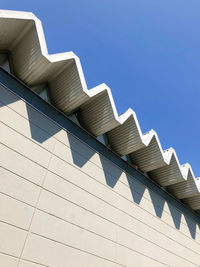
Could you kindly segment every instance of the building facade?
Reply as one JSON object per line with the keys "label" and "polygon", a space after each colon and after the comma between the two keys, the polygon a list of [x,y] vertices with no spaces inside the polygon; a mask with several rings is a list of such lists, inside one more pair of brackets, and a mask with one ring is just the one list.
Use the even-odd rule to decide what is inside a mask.
{"label": "building facade", "polygon": [[173,149],[163,151],[156,133],[152,131],[143,135],[134,112],[129,109],[125,114],[118,116],[109,87],[103,84],[88,91],[78,57],[72,53],[48,55],[40,21],[31,13],[9,11],[1,10],[0,15],[1,50],[0,59],[0,203],[0,267],[102,267],[124,266],[135,267],[160,266],[187,267],[200,266],[200,203],[199,180],[194,177],[191,167],[187,164],[181,166]]}

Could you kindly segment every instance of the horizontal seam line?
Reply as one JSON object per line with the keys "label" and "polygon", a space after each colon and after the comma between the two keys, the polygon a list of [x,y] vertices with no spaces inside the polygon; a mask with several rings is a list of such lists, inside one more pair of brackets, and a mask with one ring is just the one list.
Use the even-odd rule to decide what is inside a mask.
{"label": "horizontal seam line", "polygon": [[[193,241],[199,244],[199,242],[195,240],[195,241],[188,236],[183,233],[184,232],[179,232],[179,231],[168,224],[164,221],[162,220],[161,219],[162,223],[166,224],[166,225],[174,230],[176,230],[181,234]],[[9,149],[15,152],[23,157],[27,158],[30,161],[34,162],[22,154],[15,150],[0,142],[1,145],[8,147],[8,149]],[[130,217],[134,218],[133,216],[127,213],[122,210],[121,210],[109,203],[105,202],[105,200],[103,200],[104,202],[118,210],[119,210],[124,213]],[[144,212],[148,213],[152,216],[157,219],[157,217],[146,210],[141,208],[141,207],[134,202],[130,202],[135,205],[139,208],[143,210]],[[112,190],[108,187],[105,186],[107,185],[104,185],[96,180],[92,177],[90,177],[87,173],[86,175],[88,176],[99,183],[100,184],[104,186],[110,190]],[[52,171],[50,170],[48,170],[48,171],[53,173],[62,178],[65,180],[67,180],[64,177],[60,176]],[[72,165],[70,163],[66,162],[68,164],[78,170],[82,172],[82,171],[76,168]],[[46,170],[48,169],[42,166],[37,163],[36,164],[38,165]],[[114,192],[122,197],[120,194],[115,191],[112,192]],[[102,199],[94,195],[96,197],[102,200]],[[57,155],[56,157],[59,159],[60,159]],[[65,162],[62,158],[61,160]]]}
{"label": "horizontal seam line", "polygon": [[[40,113],[40,115],[44,117],[49,121],[61,129],[64,129],[64,131],[71,135],[72,136],[77,140],[81,142],[82,144],[86,145],[83,141],[78,138],[59,125],[54,121],[44,114],[22,99],[18,97],[20,99],[27,104],[33,109]],[[34,125],[39,128],[43,131],[47,133],[50,137],[54,138],[59,142],[66,146],[70,149],[72,148],[69,147],[65,144],[55,137],[50,135],[51,134],[44,129],[39,126],[32,121],[30,119],[30,121],[25,117],[19,113],[15,110],[8,106],[7,108],[11,109],[11,110],[19,115],[19,116],[23,118],[30,123],[30,122]],[[91,147],[88,145],[87,145],[90,149],[94,151],[98,154],[101,155],[108,161],[108,159],[101,154],[97,151],[96,151]],[[117,168],[121,170],[125,173],[126,173],[125,171],[118,166],[112,162]],[[102,170],[98,165],[91,161],[90,162]],[[74,151],[80,155],[85,158],[84,156],[75,150],[72,149]],[[173,207],[177,210],[182,213],[182,211],[178,209],[176,208],[178,207]],[[128,187],[126,184],[121,181],[118,181],[124,184]],[[24,136],[24,135],[15,130],[15,131]],[[144,185],[138,181],[137,182],[142,185]],[[148,198],[144,197],[146,199],[149,201],[150,201]],[[31,139],[25,136],[26,138],[30,140]],[[170,215],[171,216],[168,212],[164,211],[166,213]],[[9,127],[14,130],[14,129],[6,124]],[[183,224],[187,226],[184,222],[182,222]],[[112,177],[113,175],[108,172]],[[150,188],[149,190],[150,190],[153,192]],[[6,103],[1,102],[4,104]],[[135,191],[138,193],[140,192]],[[13,94],[12,91],[11,93]],[[163,199],[165,200],[164,197]],[[197,234],[199,234],[198,232]]]}
{"label": "horizontal seam line", "polygon": [[[31,142],[32,142],[48,152],[48,153],[52,154],[59,159],[63,161],[74,168],[88,176],[95,181],[104,186],[121,197],[125,199],[131,203],[137,206],[141,209],[142,208],[138,205],[133,201],[133,202],[122,195],[114,190],[113,188],[113,190],[97,180],[94,177],[87,173],[83,171],[79,168],[75,166],[71,163],[61,158],[57,155],[53,153],[52,153],[37,143],[32,140],[28,138],[11,127],[6,124],[2,122],[5,125],[9,128],[10,128],[14,131],[15,131],[20,135],[24,137],[30,141]],[[48,169],[44,166],[35,161],[24,155],[12,148],[0,142],[0,143],[14,151],[19,154],[31,161],[37,164],[46,170]],[[156,218],[156,216],[144,209],[141,210],[145,211]],[[168,225],[174,229],[176,228],[174,228],[161,219],[163,223],[167,224]],[[145,197],[144,197],[148,202],[152,203],[150,200]],[[168,212],[164,211],[167,215],[171,217],[171,216]],[[128,186],[120,181],[120,182],[128,188],[129,188]],[[188,226],[184,223],[180,222],[187,227],[188,229]],[[194,232],[194,233],[199,235],[199,233],[198,232]],[[186,236],[183,232],[178,232],[181,233]],[[60,141],[56,139],[59,143]],[[139,194],[136,190],[135,192]],[[94,164],[91,162],[90,160],[91,164]],[[195,242],[199,243],[198,241]],[[165,198],[164,201],[166,201]],[[176,210],[180,211],[177,209],[176,209]],[[179,230],[177,229],[176,229],[177,231]],[[100,169],[102,170],[101,167]],[[111,176],[113,177],[112,174]],[[132,188],[131,186],[130,188]],[[96,164],[95,165],[96,167]],[[99,169],[99,166],[98,167]]]}
{"label": "horizontal seam line", "polygon": [[[25,101],[23,99],[19,98],[20,99],[30,106],[32,108],[41,114],[41,116],[43,116],[49,121],[58,127],[59,127],[69,134],[75,138],[83,144],[86,145],[83,141],[78,138],[56,123],[47,116],[36,109],[31,105]],[[51,137],[50,133],[45,130],[36,124],[32,121],[31,122],[32,124],[39,128],[43,131],[45,132]],[[29,121],[26,117],[23,116],[19,113],[13,109],[9,107],[7,108],[11,109],[14,113],[15,112],[20,116],[26,120]],[[102,156],[108,161],[108,159],[101,154],[97,151],[96,151],[91,147],[89,145],[87,146],[98,154]],[[30,140],[31,140],[31,139],[26,136],[25,136],[6,124],[4,125],[6,125],[20,134],[26,138]],[[72,148],[69,147],[65,144],[55,137],[52,136],[52,138],[54,138],[59,142],[66,146],[70,149]],[[118,166],[112,162],[117,168],[121,170],[125,173],[126,173],[125,171]],[[90,162],[102,170],[98,165],[91,161]],[[80,155],[85,158],[84,156],[75,150],[72,149],[74,151]],[[42,147],[42,148],[47,150],[49,152],[48,150],[32,140],[33,141],[32,142],[37,144]],[[182,213],[182,211],[178,209],[176,208],[178,207],[174,207],[176,210]],[[126,184],[121,181],[118,181],[121,183],[127,186],[128,187]],[[151,202],[148,198],[144,197],[147,201]],[[171,216],[168,212],[164,211],[164,212],[170,216]],[[183,222],[181,223],[187,227],[189,227]],[[110,174],[113,178],[113,175],[108,172],[108,174]],[[142,186],[143,184],[138,181]],[[200,235],[199,233],[195,233],[199,235]],[[150,190],[154,193],[151,189],[148,190]],[[140,193],[136,191],[138,194]],[[166,201],[163,197],[162,199],[163,199]],[[4,104],[6,103],[1,102]]]}
{"label": "horizontal seam line", "polygon": [[[127,266],[113,261],[111,260],[109,260],[100,256],[98,256],[94,254],[83,250],[75,247],[71,246],[59,241],[57,241],[54,239],[45,237],[45,236],[32,232],[31,232],[32,234],[42,237],[42,238],[50,240],[56,242],[65,246],[67,246],[77,250],[80,250],[82,252],[87,253],[94,256],[98,257],[107,261],[109,261],[113,263],[118,264],[118,265],[126,267]],[[165,265],[167,264],[161,262],[146,255],[140,252],[136,251],[135,252],[141,255],[151,259],[152,260],[160,263],[166,266],[170,266],[169,265]]]}
{"label": "horizontal seam line", "polygon": [[[119,225],[101,216],[94,213],[95,212],[90,211],[83,207],[78,205],[71,201],[64,198],[49,190],[45,188],[41,188],[44,190],[55,195],[60,198],[64,199],[64,200],[74,204],[75,205],[97,216],[102,218],[107,221],[123,229],[128,232],[132,233],[132,234],[137,236],[142,239],[146,240],[146,241],[155,245],[164,250],[168,251],[168,252],[193,264],[196,265],[196,264],[183,257],[176,254],[167,249],[165,249],[155,243],[151,241],[146,238],[142,237],[138,234]],[[101,237],[121,246],[130,249],[128,250],[136,251],[129,247],[120,243],[116,242],[111,239],[96,233],[88,229],[71,222],[68,221],[58,216],[48,212],[40,208],[38,208],[36,209],[46,214],[50,215],[59,219],[70,224],[85,230],[96,235]],[[27,231],[29,231],[28,230],[19,226],[0,220],[3,223],[8,224],[22,230]],[[15,198],[4,193],[0,192],[0,194],[6,195],[7,196],[20,202],[22,202],[22,201]],[[199,254],[194,251],[188,248],[185,249],[187,249],[194,253]],[[26,203],[25,204],[29,206],[33,207],[35,206]],[[175,242],[178,244],[180,244],[179,243],[173,240]]]}
{"label": "horizontal seam line", "polygon": [[[117,223],[115,223],[100,215],[95,213],[90,210],[88,210],[82,206],[79,205],[63,197],[48,189],[44,187],[43,188],[44,190],[55,195],[60,198],[64,199],[64,200],[73,204],[81,208],[81,209],[85,209],[89,212],[103,219],[108,221],[113,224],[115,224]],[[138,219],[134,217],[132,218],[137,221],[138,221],[143,224],[147,227],[154,230],[155,231],[183,247],[198,255],[200,255],[200,254],[193,250],[188,247],[187,247],[168,236],[159,231],[155,229],[149,225]],[[0,193],[18,201],[34,208],[35,206],[17,198],[10,195],[4,192],[0,192]],[[88,191],[76,185],[69,181],[58,175],[57,176],[65,181],[70,183],[82,190],[89,193],[90,194]],[[59,218],[74,225],[76,225],[62,218],[61,218],[58,216],[38,208],[38,210],[42,211],[46,213]],[[117,225],[119,227],[123,229],[139,236],[140,237],[142,237],[138,234],[137,234],[131,230],[129,230],[129,229],[117,224]],[[77,225],[79,227],[91,232],[90,230],[83,227]],[[112,240],[106,237],[102,236],[107,239],[112,241]],[[156,245],[157,245],[151,241],[147,239],[150,243],[151,242]],[[100,236],[102,235],[93,232],[96,234]],[[24,179],[21,175],[20,177],[23,179]],[[174,253],[170,251],[168,251],[171,253]],[[14,174],[18,176],[18,175],[14,173]],[[92,196],[96,197],[95,195]],[[100,199],[100,200],[104,201],[101,199]],[[162,247],[158,245],[160,247],[162,248]],[[122,243],[121,245],[123,246]],[[0,168],[2,168],[1,166]],[[55,174],[54,172],[53,174]],[[38,185],[37,187],[39,187]]]}
{"label": "horizontal seam line", "polygon": [[[104,186],[108,189],[111,190],[110,188],[100,182],[89,175],[85,173],[79,169],[78,169],[71,164],[67,162],[55,155],[57,158],[65,162],[69,165],[88,176],[95,181]],[[95,195],[94,195],[86,190],[85,191],[97,198],[103,201],[109,205],[113,207],[118,210],[119,210],[124,213],[130,217],[134,218],[133,216],[129,214],[124,211],[119,209],[111,204],[100,198]],[[142,208],[134,202],[132,202],[129,200],[128,200],[115,191],[111,191],[114,192],[118,195],[122,197],[128,201],[135,205],[141,209],[145,212],[148,213],[155,218],[157,218],[156,216],[146,210]],[[167,225],[171,228],[178,231],[178,232],[188,238],[194,242],[199,243],[198,241],[195,241],[188,236],[186,235],[182,232],[180,232],[176,229],[171,226],[164,221],[162,220],[161,219],[162,223],[163,223]],[[32,161],[31,160],[22,154],[15,150],[11,148],[4,144],[1,144],[7,147],[18,154],[26,158],[30,161]],[[50,170],[47,170],[50,172],[57,175],[58,176],[65,180],[67,179]],[[42,166],[37,163],[36,164],[42,167],[46,170],[48,169]],[[83,188],[79,187],[80,188],[83,190],[84,190]],[[78,187],[77,184],[76,186]]]}

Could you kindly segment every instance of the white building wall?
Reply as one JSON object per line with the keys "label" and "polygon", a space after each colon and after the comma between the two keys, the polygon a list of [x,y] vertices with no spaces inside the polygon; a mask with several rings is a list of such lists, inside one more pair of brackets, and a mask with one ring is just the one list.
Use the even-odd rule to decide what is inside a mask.
{"label": "white building wall", "polygon": [[142,184],[76,138],[72,136],[49,119],[1,86],[0,91],[0,266],[13,267],[93,267],[132,266],[136,267],[163,266],[186,267],[200,266],[200,232],[198,223],[187,217],[174,207]]}

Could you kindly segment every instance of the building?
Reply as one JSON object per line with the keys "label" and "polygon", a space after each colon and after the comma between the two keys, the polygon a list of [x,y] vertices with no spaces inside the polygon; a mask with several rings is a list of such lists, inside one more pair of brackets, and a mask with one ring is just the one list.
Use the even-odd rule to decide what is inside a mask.
{"label": "building", "polygon": [[200,203],[199,180],[195,178],[189,163],[181,166],[173,148],[163,152],[157,135],[154,130],[142,135],[135,113],[129,109],[125,114],[118,116],[110,89],[104,84],[88,91],[78,57],[71,52],[53,55],[48,55],[41,22],[31,13],[9,11],[1,10],[0,15],[0,65],[0,151],[0,267],[106,267],[123,266],[138,267],[163,266],[186,267],[200,266]]}

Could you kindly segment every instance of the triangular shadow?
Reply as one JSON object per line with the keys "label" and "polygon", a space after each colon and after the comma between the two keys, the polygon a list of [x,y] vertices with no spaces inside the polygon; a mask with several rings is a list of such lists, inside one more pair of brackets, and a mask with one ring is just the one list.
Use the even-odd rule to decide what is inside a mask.
{"label": "triangular shadow", "polygon": [[31,137],[36,141],[40,143],[42,143],[53,136],[62,129],[54,123],[45,116],[40,112],[35,109],[28,104],[26,102],[26,109],[27,111],[30,128],[31,133]]}
{"label": "triangular shadow", "polygon": [[[42,143],[56,134],[61,128],[58,126],[44,115],[26,103],[26,106],[30,128],[32,138],[38,142]],[[83,143],[77,142],[76,138],[70,134],[67,134],[67,136],[70,146],[74,164],[80,167],[84,166],[93,156],[96,152],[89,147]],[[123,171],[111,162],[104,157],[100,155],[100,159],[102,167],[105,177],[107,185],[113,188],[116,184]],[[127,175],[127,179],[132,195],[133,199],[135,203],[140,204],[142,197],[143,197],[146,186],[141,183],[137,182],[133,177]],[[0,108],[4,107],[16,102],[20,101],[21,99],[7,89],[0,85]],[[150,190],[149,192],[154,208],[157,217],[161,218],[165,202],[164,199],[160,198],[157,194]],[[176,229],[180,229],[181,218],[182,214],[169,203],[168,202],[168,206]],[[194,240],[196,237],[197,223],[185,216],[185,220],[187,224],[191,236]]]}
{"label": "triangular shadow", "polygon": [[163,209],[164,209],[165,201],[164,199],[160,197],[150,189],[149,188],[149,193],[154,209],[156,216],[160,218],[162,217]]}
{"label": "triangular shadow", "polygon": [[100,155],[100,159],[103,171],[104,171],[104,175],[106,180],[106,184],[112,188],[114,188],[114,187],[122,174],[123,171],[112,163],[112,162],[105,158],[104,156]]}
{"label": "triangular shadow", "polygon": [[197,223],[191,219],[186,216],[188,215],[184,215],[185,219],[186,222],[191,236],[193,239],[196,239]]}
{"label": "triangular shadow", "polygon": [[135,179],[129,175],[126,174],[127,179],[129,186],[132,195],[133,201],[139,205],[141,201],[145,191],[146,187],[144,184],[140,183]]}
{"label": "triangular shadow", "polygon": [[81,168],[82,167],[91,159],[96,152],[85,144],[79,140],[77,143],[77,138],[73,136],[70,134],[68,134],[68,139],[70,147],[71,153],[72,153],[73,163],[79,167]]}
{"label": "triangular shadow", "polygon": [[[28,117],[29,127],[30,127],[31,137],[36,141],[40,143],[42,143],[48,139],[60,130],[60,129],[56,124],[52,122],[40,112],[35,109],[25,102],[25,104],[20,104],[21,98],[17,96],[13,93],[7,89],[2,86],[0,86],[0,96],[1,94],[0,103],[0,108],[2,108],[6,106],[11,109],[20,114],[23,116],[25,111],[24,108],[26,109]],[[15,105],[11,105],[15,103],[17,104]]]}
{"label": "triangular shadow", "polygon": [[177,209],[171,204],[167,202],[167,203],[171,216],[172,217],[175,228],[179,230],[180,228],[182,213],[182,212]]}

